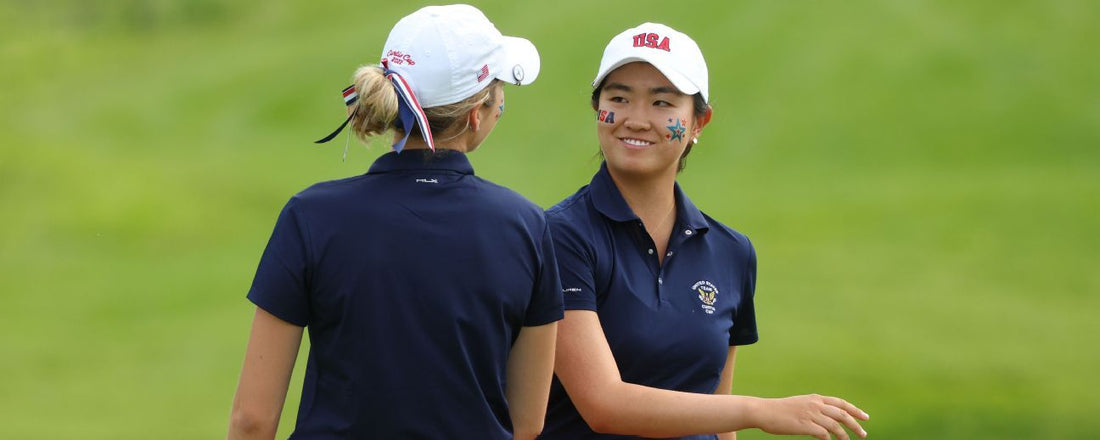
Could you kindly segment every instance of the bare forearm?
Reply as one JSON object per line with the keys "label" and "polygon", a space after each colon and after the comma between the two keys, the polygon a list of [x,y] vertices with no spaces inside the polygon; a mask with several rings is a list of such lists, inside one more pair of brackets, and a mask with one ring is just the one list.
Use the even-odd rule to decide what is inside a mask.
{"label": "bare forearm", "polygon": [[[590,427],[597,432],[657,437],[669,437],[699,434],[726,433],[752,427],[774,434],[811,435],[824,440],[831,434],[846,439],[845,426],[862,437],[866,435],[857,420],[867,420],[867,414],[844,400],[829,396],[807,395],[776,399],[720,394],[695,394],[648,387],[623,382],[597,316],[593,311],[570,310],[559,327],[557,364],[555,371],[579,412]],[[727,392],[732,381],[733,348],[719,388]]]}
{"label": "bare forearm", "polygon": [[244,439],[271,439],[275,437],[295,360],[300,345],[303,329],[281,320],[258,307],[255,313],[240,380],[233,402],[227,438],[231,440]]}
{"label": "bare forearm", "polygon": [[[713,394],[720,395],[727,395],[732,393],[732,386],[733,374],[736,362],[736,346],[730,346],[727,355],[727,359],[721,374],[719,384]],[[718,433],[718,440],[736,440],[736,432]]]}
{"label": "bare forearm", "polygon": [[278,419],[265,421],[258,418],[249,417],[239,413],[235,410],[231,418],[227,440],[270,440],[275,438],[278,423]]}
{"label": "bare forearm", "polygon": [[606,433],[638,435],[648,437],[670,437],[735,431],[756,426],[753,413],[764,403],[762,399],[744,396],[688,393],[654,388],[619,382],[592,408],[586,408],[589,415],[582,414],[595,431]]}
{"label": "bare forearm", "polygon": [[523,327],[511,351],[507,364],[507,384],[505,390],[514,431],[514,437],[519,440],[526,439],[534,440],[542,430],[545,418],[549,390],[552,378],[557,328],[556,323],[533,327]]}

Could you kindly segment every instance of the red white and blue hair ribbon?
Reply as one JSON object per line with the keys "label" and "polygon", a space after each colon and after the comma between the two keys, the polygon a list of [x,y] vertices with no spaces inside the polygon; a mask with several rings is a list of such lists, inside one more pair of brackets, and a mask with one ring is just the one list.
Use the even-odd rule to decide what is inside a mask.
{"label": "red white and blue hair ribbon", "polygon": [[389,69],[387,61],[383,59],[381,64],[385,75],[393,84],[399,98],[398,103],[398,115],[397,122],[401,125],[404,137],[394,142],[393,149],[400,153],[415,125],[419,126],[420,133],[430,149],[434,151],[434,143],[427,117],[408,83],[400,74]]}
{"label": "red white and blue hair ribbon", "polygon": [[[392,148],[398,152],[402,151],[410,134],[415,127],[419,126],[420,133],[430,149],[434,151],[434,143],[427,118],[408,82],[398,73],[389,69],[387,61],[383,60],[381,65],[384,74],[391,82],[398,97],[398,116],[394,122],[399,125],[404,133],[403,138],[395,140]],[[353,84],[342,91],[343,98],[346,106],[351,106],[356,103],[359,97]],[[355,115],[357,111],[353,110],[346,120],[332,133],[314,143],[325,143],[332,140],[342,131]]]}
{"label": "red white and blue hair ribbon", "polygon": [[346,107],[352,105],[358,100],[358,94],[353,84],[344,89],[342,93]]}

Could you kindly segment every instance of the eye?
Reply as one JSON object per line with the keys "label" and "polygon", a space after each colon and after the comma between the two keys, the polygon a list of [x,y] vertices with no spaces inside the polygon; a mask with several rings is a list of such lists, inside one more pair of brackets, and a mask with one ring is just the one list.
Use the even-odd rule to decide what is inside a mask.
{"label": "eye", "polygon": [[672,104],[666,101],[662,100],[658,100],[653,103],[654,106],[663,107],[670,107],[673,105]]}
{"label": "eye", "polygon": [[620,96],[613,96],[609,98],[609,101],[615,103],[624,103],[628,101],[624,98],[625,97]]}

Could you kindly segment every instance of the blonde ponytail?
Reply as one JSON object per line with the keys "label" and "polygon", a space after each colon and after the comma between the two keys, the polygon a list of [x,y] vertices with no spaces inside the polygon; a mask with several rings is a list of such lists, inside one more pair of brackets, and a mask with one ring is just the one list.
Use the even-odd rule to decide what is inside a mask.
{"label": "blonde ponytail", "polygon": [[[403,129],[396,124],[399,110],[398,103],[399,98],[390,79],[385,76],[383,69],[376,65],[366,65],[358,68],[353,75],[353,85],[359,97],[350,110],[355,112],[349,123],[357,138],[364,142],[369,142],[369,138],[384,134],[392,129],[397,136],[404,136]],[[460,102],[423,109],[433,134],[439,134],[456,129],[463,129],[457,125],[474,106],[488,106],[495,98],[495,83],[500,81],[494,79],[490,85]],[[420,137],[419,130],[414,130],[411,136]]]}
{"label": "blonde ponytail", "polygon": [[355,114],[352,118],[350,123],[352,130],[360,140],[367,142],[370,137],[382,134],[394,127],[394,122],[398,114],[398,96],[389,79],[384,74],[380,67],[373,65],[358,67],[353,78],[353,85],[359,97],[353,107]]}

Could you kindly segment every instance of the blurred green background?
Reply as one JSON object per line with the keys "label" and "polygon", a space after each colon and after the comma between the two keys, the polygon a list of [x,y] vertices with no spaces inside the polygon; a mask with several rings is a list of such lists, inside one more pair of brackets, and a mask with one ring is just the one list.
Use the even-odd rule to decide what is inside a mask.
{"label": "blurred green background", "polygon": [[[472,160],[479,175],[515,189],[545,208],[576,190],[598,167],[589,89],[604,44],[617,32],[644,21],[663,22],[693,35],[708,58],[714,116],[680,181],[701,209],[753,238],[761,259],[757,300],[762,342],[740,350],[734,392],[770,397],[813,392],[844,396],[873,415],[865,426],[874,439],[1099,438],[1100,335],[1100,233],[1100,4],[1090,0],[1008,1],[855,0],[843,2],[754,0],[750,1],[476,2],[504,33],[529,37],[540,49],[544,68],[534,87],[508,89],[508,114]],[[322,147],[311,144],[342,120],[341,90],[358,64],[376,62],[391,25],[421,2],[164,0],[0,0],[0,439],[189,439],[223,437],[253,309],[244,296],[279,209],[291,195],[314,182],[362,173],[388,145],[351,146],[346,163],[340,160],[344,138]],[[298,369],[279,435],[292,430],[301,378]],[[766,438],[760,431],[746,431],[740,439]]]}

